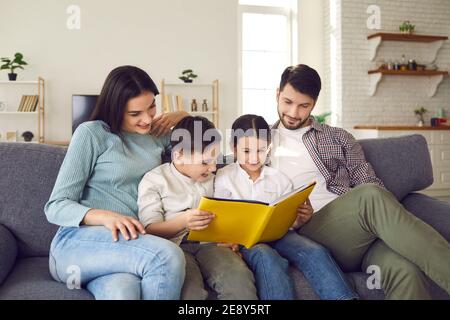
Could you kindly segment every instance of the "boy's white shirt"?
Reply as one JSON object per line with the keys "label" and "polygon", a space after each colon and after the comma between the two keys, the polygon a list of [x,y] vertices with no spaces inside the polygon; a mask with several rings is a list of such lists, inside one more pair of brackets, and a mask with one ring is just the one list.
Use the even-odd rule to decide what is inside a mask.
{"label": "boy's white shirt", "polygon": [[238,163],[233,163],[221,169],[217,172],[214,184],[214,198],[220,198],[238,200],[248,200],[259,201],[267,203],[274,201],[279,197],[293,190],[293,186],[289,179],[281,172],[274,168],[263,166],[259,178],[253,182],[249,175],[241,167]]}
{"label": "boy's white shirt", "polygon": [[[156,223],[170,220],[176,217],[183,211],[197,207],[202,196],[211,197],[213,193],[214,176],[212,176],[204,182],[197,182],[179,172],[172,163],[166,163],[146,173],[139,184],[138,189],[138,204],[139,210],[138,217],[145,227],[152,223]],[[183,237],[187,234],[188,230],[183,230],[170,240],[178,244],[180,244]]]}

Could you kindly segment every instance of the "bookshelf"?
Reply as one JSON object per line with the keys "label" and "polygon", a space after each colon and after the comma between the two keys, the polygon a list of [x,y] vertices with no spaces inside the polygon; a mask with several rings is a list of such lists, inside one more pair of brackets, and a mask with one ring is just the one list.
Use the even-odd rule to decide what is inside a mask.
{"label": "bookshelf", "polygon": [[[185,111],[194,116],[203,116],[209,119],[218,129],[219,121],[219,81],[215,80],[208,84],[186,83],[173,83],[167,82],[163,79],[161,82],[161,100],[162,112],[164,113],[176,111]],[[196,99],[197,105],[197,111],[193,111],[191,107],[193,99]],[[205,98],[208,110],[201,109]]]}
{"label": "bookshelf", "polygon": [[[0,111],[0,132],[1,136],[0,141],[12,141],[10,137],[12,133],[16,132],[16,141],[22,141],[22,133],[26,131],[31,131],[34,136],[32,142],[43,143],[45,134],[45,122],[44,118],[45,112],[45,81],[41,76],[35,81],[0,81],[0,102],[6,103],[6,110]],[[21,98],[25,95],[31,95],[37,95],[37,103],[34,111],[18,111],[21,102]]]}

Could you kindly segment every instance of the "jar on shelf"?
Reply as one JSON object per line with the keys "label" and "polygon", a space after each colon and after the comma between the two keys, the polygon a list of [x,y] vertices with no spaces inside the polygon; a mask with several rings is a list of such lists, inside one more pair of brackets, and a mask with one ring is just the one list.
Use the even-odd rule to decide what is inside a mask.
{"label": "jar on shelf", "polygon": [[408,62],[408,70],[415,71],[417,70],[417,64],[415,60],[414,59],[410,59]]}
{"label": "jar on shelf", "polygon": [[197,99],[192,99],[191,106],[191,111],[193,112],[197,112],[198,110],[198,106],[196,100]]}
{"label": "jar on shelf", "polygon": [[203,99],[202,107],[202,111],[204,112],[208,112],[208,110],[207,99]]}

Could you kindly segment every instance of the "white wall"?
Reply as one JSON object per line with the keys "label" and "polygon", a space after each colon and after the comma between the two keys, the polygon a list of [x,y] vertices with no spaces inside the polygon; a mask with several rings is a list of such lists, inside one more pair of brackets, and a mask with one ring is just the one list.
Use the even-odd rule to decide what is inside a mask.
{"label": "white wall", "polygon": [[[98,94],[109,71],[115,67],[126,64],[136,65],[147,71],[159,86],[160,80],[177,81],[181,69],[192,68],[199,75],[198,82],[207,82],[220,79],[220,129],[228,128],[238,115],[238,51],[237,0],[130,0],[126,2],[119,0],[36,0],[0,0],[0,56],[11,56],[18,51],[23,53],[30,65],[23,71],[19,70],[19,80],[32,80],[39,76],[46,78],[46,139],[59,141],[71,139],[71,94]],[[321,75],[324,71],[323,4],[329,0],[298,0],[298,62],[307,64],[317,69]],[[66,11],[71,4],[81,7],[81,31],[67,30],[66,22],[69,15]],[[325,109],[325,99],[320,98],[316,110],[317,114]],[[21,119],[22,125],[23,132],[30,124]],[[7,80],[7,72],[1,72],[0,79]],[[16,118],[16,126],[21,118]]]}
{"label": "white wall", "polygon": [[[427,87],[427,79],[419,77],[385,77],[379,85],[376,95],[372,97],[368,96],[369,85],[368,70],[374,68],[374,62],[369,61],[369,45],[366,36],[379,31],[368,30],[366,22],[369,16],[366,12],[369,5],[376,4],[381,8],[382,31],[389,32],[397,32],[399,25],[405,20],[409,20],[416,25],[417,34],[443,35],[450,36],[450,1],[446,0],[376,0],[341,0],[342,4],[341,26],[342,30],[342,107],[341,124],[344,128],[349,129],[358,124],[400,124],[413,125],[417,122],[413,111],[419,106],[424,106],[431,112],[426,116],[427,121],[436,114],[437,108],[445,108],[450,117],[450,77],[446,77],[433,98],[428,98],[426,93]],[[420,62],[425,61],[429,48],[427,44],[422,44],[399,42],[384,42],[380,48],[376,60],[400,59],[403,54]],[[450,67],[450,41],[446,41],[438,56],[436,63],[440,69],[449,71]]]}
{"label": "white wall", "polygon": [[[71,95],[75,93],[82,94],[97,94],[110,70],[119,65],[128,64],[139,66],[148,72],[159,86],[161,78],[176,81],[179,74],[184,68],[193,68],[199,76],[198,83],[220,79],[220,127],[229,126],[236,116],[237,76],[237,22],[237,0],[126,0],[39,0],[16,0],[12,1],[0,0],[0,56],[11,56],[19,50],[30,64],[26,70],[19,72],[19,79],[34,79],[39,75],[46,79],[46,140],[69,140],[71,136]],[[66,28],[67,8],[71,3],[81,7],[81,31],[71,31]],[[1,72],[0,77],[6,81],[7,72]]]}

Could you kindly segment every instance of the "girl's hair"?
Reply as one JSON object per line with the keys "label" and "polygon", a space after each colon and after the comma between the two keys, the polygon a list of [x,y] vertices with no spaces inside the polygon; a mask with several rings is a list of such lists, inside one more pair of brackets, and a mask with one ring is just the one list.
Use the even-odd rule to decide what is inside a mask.
{"label": "girl's hair", "polygon": [[157,96],[159,92],[154,82],[146,72],[141,69],[134,66],[122,66],[116,68],[110,72],[106,79],[92,114],[90,120],[103,120],[109,127],[110,132],[119,135],[122,139],[121,127],[122,127],[126,106],[129,100],[138,96],[146,92],[150,92]]}
{"label": "girl's hair", "polygon": [[266,121],[263,117],[251,114],[247,114],[242,116],[235,120],[232,126],[232,141],[234,149],[237,145],[238,140],[242,137],[256,137],[259,139],[266,140],[270,145],[271,139],[271,131],[270,127]]}

